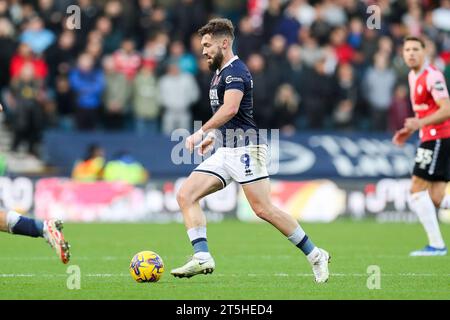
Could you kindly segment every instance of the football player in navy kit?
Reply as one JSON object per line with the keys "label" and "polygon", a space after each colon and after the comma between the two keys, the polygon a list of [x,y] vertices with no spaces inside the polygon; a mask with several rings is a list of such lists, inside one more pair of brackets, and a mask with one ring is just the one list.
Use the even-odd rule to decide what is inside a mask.
{"label": "football player in navy kit", "polygon": [[214,154],[201,163],[184,182],[177,194],[177,200],[182,211],[187,232],[194,250],[194,255],[185,265],[172,270],[171,274],[177,277],[191,277],[198,274],[208,274],[215,270],[215,262],[209,251],[206,233],[206,220],[199,203],[202,198],[225,187],[233,180],[241,184],[246,197],[257,216],[273,225],[304,253],[311,264],[316,282],[321,283],[326,282],[329,276],[328,265],[330,257],[328,252],[315,246],[295,219],[272,204],[270,197],[270,185],[266,162],[266,158],[268,150],[267,143],[258,133],[258,129],[253,117],[253,84],[252,77],[247,67],[233,52],[234,28],[230,20],[221,18],[211,20],[199,30],[204,56],[207,60],[210,69],[215,72],[211,83],[209,95],[213,116],[196,132],[186,139],[185,146],[192,152],[196,149],[201,156],[211,150],[218,141],[221,145]]}

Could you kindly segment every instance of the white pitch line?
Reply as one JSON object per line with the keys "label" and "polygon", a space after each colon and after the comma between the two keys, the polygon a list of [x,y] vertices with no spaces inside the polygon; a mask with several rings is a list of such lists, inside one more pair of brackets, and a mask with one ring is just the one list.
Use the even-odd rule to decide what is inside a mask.
{"label": "white pitch line", "polygon": [[[68,274],[0,274],[0,278],[29,277],[39,277],[43,278],[56,277],[68,277]],[[381,273],[380,276],[387,276],[392,277],[396,276],[405,277],[450,277],[450,274],[434,274],[426,273],[422,274],[418,273],[407,273],[389,274],[385,274]],[[307,273],[288,274],[284,273],[266,274],[258,274],[250,273],[245,276],[252,277],[310,277],[314,275]],[[130,275],[126,273],[115,274],[111,273],[91,273],[85,274],[81,273],[81,276],[96,278],[115,277],[129,277]],[[347,274],[343,273],[331,273],[330,276],[333,277],[367,277],[370,275],[363,273],[351,273]],[[246,275],[238,274],[226,274],[216,273],[212,276],[221,277],[241,277]]]}
{"label": "white pitch line", "polygon": [[[122,260],[131,259],[131,255],[129,256],[76,256],[76,260],[102,260],[106,261],[115,260]],[[26,256],[22,257],[14,256],[0,256],[0,260],[15,260],[19,261],[28,260],[55,260],[58,258],[51,256]],[[394,255],[396,254],[389,255],[383,254],[385,255],[375,255],[371,258],[387,258],[392,259],[411,260],[415,258],[408,255]],[[255,259],[266,260],[273,260],[275,256],[267,255],[236,255],[235,258]],[[291,259],[294,255],[277,255],[275,259]],[[165,258],[179,258],[179,256],[168,256]],[[225,256],[218,255],[219,258],[224,258]]]}
{"label": "white pitch line", "polygon": [[86,274],[87,277],[130,277],[130,274]]}
{"label": "white pitch line", "polygon": [[[25,277],[38,277],[42,278],[59,277],[67,277],[70,275],[66,274],[0,274],[0,278],[4,278]],[[92,277],[128,277],[131,275],[129,274],[83,274],[82,272],[81,276]]]}

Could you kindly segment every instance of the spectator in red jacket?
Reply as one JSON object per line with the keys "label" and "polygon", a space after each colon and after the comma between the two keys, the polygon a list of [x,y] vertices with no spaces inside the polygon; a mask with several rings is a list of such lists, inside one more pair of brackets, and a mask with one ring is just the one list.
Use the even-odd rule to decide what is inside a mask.
{"label": "spectator in red jacket", "polygon": [[352,62],[355,54],[354,49],[346,42],[347,36],[347,31],[345,27],[338,27],[331,32],[330,38],[333,49],[339,64],[350,63]]}
{"label": "spectator in red jacket", "polygon": [[122,41],[120,49],[116,51],[113,55],[113,59],[115,64],[115,68],[118,72],[123,74],[126,76],[127,80],[132,81],[136,75],[138,71],[141,64],[141,56],[135,49],[135,42],[131,39],[126,39]]}
{"label": "spectator in red jacket", "polygon": [[10,71],[11,79],[17,78],[21,73],[24,67],[29,64],[33,65],[33,69],[34,79],[41,80],[45,79],[48,73],[48,66],[44,59],[38,58],[34,55],[30,47],[26,43],[21,43],[18,48],[17,52],[12,58],[10,67]]}

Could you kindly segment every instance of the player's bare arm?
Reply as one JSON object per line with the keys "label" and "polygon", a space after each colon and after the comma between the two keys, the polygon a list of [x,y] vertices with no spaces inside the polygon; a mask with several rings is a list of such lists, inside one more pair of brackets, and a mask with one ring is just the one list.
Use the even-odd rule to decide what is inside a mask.
{"label": "player's bare arm", "polygon": [[243,96],[243,92],[237,89],[231,89],[224,92],[224,103],[213,116],[210,120],[205,123],[202,128],[201,128],[203,132],[211,132],[211,134],[208,134],[204,140],[199,144],[199,154],[202,155],[209,151],[213,144],[214,140],[214,133],[212,130],[219,128],[230,120],[238,113],[240,104]]}
{"label": "player's bare arm", "polygon": [[225,92],[224,99],[224,103],[212,117],[202,127],[202,128],[186,139],[186,147],[191,153],[194,149],[195,145],[201,142],[198,146],[200,155],[207,152],[211,146],[214,140],[213,134],[209,134],[204,137],[204,134],[218,128],[226,123],[234,117],[237,113],[239,109],[239,106],[243,96],[243,92],[237,89],[230,89]]}
{"label": "player's bare arm", "polygon": [[414,132],[420,129],[425,126],[429,125],[438,124],[450,119],[450,101],[448,98],[436,101],[439,107],[438,111],[426,117],[420,119],[416,117],[412,117],[405,119],[404,127],[396,132],[392,140],[393,143],[398,146],[402,146],[409,138]]}
{"label": "player's bare arm", "polygon": [[237,89],[230,89],[225,92],[224,97],[224,103],[219,109],[213,116],[202,128],[205,132],[209,130],[216,129],[223,125],[233,118],[237,113],[243,96],[243,92]]}
{"label": "player's bare arm", "polygon": [[447,99],[441,99],[435,102],[439,105],[439,110],[434,113],[430,115],[420,119],[416,117],[407,118],[405,121],[404,127],[409,130],[413,132],[420,129],[425,126],[430,125],[438,124],[450,119],[450,99],[446,98]]}
{"label": "player's bare arm", "polygon": [[407,128],[403,127],[395,133],[392,139],[392,141],[395,145],[399,146],[403,146],[405,143],[411,136],[411,135],[415,132]]}

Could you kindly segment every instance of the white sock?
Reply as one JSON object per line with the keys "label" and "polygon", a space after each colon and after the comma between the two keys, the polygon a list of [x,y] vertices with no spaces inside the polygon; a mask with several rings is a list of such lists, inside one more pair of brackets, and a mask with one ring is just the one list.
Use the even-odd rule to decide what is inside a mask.
{"label": "white sock", "polygon": [[201,227],[196,227],[188,229],[187,232],[189,239],[191,242],[199,238],[207,238],[207,235],[206,226],[199,226]]}
{"label": "white sock", "polygon": [[288,240],[292,242],[295,245],[297,245],[302,241],[306,234],[305,233],[301,226],[298,226],[293,232],[289,237],[288,235]]}
{"label": "white sock", "polygon": [[19,220],[21,216],[20,214],[12,210],[9,210],[6,216],[6,219],[7,227],[10,234],[12,231],[12,230]]}
{"label": "white sock", "polygon": [[[195,227],[187,230],[188,237],[191,242],[199,238],[203,238],[207,239],[207,231],[206,226],[201,226],[199,227]],[[202,251],[194,253],[194,257],[200,260],[207,260],[211,258],[212,258],[210,252],[207,252]]]}
{"label": "white sock", "polygon": [[428,192],[429,191],[422,191],[410,195],[408,199],[409,205],[411,209],[418,217],[426,232],[430,246],[438,248],[443,248],[445,246],[440,230],[435,207]]}
{"label": "white sock", "polygon": [[445,195],[440,205],[440,208],[445,209],[450,209],[450,195]]}

